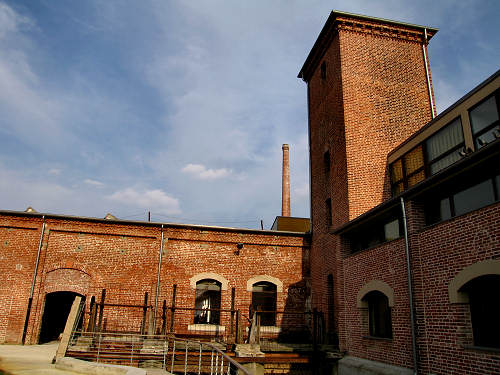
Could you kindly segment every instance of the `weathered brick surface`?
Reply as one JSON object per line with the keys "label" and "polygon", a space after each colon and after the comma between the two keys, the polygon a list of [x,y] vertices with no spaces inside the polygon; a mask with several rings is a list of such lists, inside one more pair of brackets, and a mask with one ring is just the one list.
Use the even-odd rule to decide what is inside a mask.
{"label": "weathered brick surface", "polygon": [[[422,49],[423,31],[409,30],[403,26],[383,25],[382,29],[374,22],[359,20],[353,23],[340,21],[325,39],[326,46],[308,82],[310,147],[311,168],[312,240],[311,257],[313,300],[315,306],[327,313],[327,276],[332,273],[334,281],[334,316],[339,325],[336,330],[340,337],[340,347],[344,348],[348,339],[345,325],[349,318],[345,316],[343,307],[347,300],[342,297],[344,274],[351,270],[343,266],[341,239],[329,234],[329,230],[340,226],[379,204],[390,196],[386,158],[390,151],[431,119],[431,110]],[[327,211],[325,202],[329,197],[332,204],[332,225],[328,228]],[[331,169],[325,172],[324,154],[330,151]],[[326,77],[321,77],[321,63],[326,65]]]}
{"label": "weathered brick surface", "polygon": [[[87,310],[92,295],[99,301],[102,288],[106,290],[106,303],[143,304],[145,291],[149,294],[151,305],[155,298],[161,235],[160,226],[97,222],[52,217],[47,218],[35,288],[33,307],[28,327],[27,342],[36,343],[40,329],[44,298],[47,293],[58,291],[72,291],[86,296]],[[277,294],[277,310],[304,309],[305,299],[308,293],[309,251],[308,239],[303,235],[282,235],[270,232],[224,230],[212,228],[190,227],[167,227],[163,228],[164,240],[160,288],[158,298],[160,308],[164,299],[170,306],[173,285],[177,284],[177,306],[194,308],[195,291],[190,284],[189,279],[202,272],[214,272],[228,281],[228,289],[222,291],[222,309],[231,309],[231,288],[235,288],[236,308],[247,315],[251,301],[251,292],[247,291],[247,280],[260,274],[278,278],[283,284],[283,291]],[[0,342],[20,342],[22,334],[42,224],[41,218],[10,215],[0,215],[1,298],[0,319]],[[141,317],[141,309],[118,313],[111,307],[107,313],[109,329],[124,329],[131,321],[137,325]],[[192,324],[192,313],[185,314],[187,322]],[[237,243],[245,244],[237,255]]]}
{"label": "weathered brick surface", "polygon": [[[316,56],[309,60],[314,67],[306,67],[305,74],[308,85],[312,210],[311,280],[313,289],[313,305],[328,315],[327,276],[332,273],[334,280],[334,328],[339,338],[340,350],[355,356],[409,368],[413,367],[408,284],[404,240],[400,239],[351,255],[347,241],[328,232],[337,228],[390,198],[388,166],[386,162],[388,153],[430,120],[432,116],[422,48],[423,30],[404,30],[406,26],[354,19],[344,16],[332,25],[333,29],[323,33],[321,42],[316,44]],[[500,373],[499,354],[465,347],[472,344],[469,305],[450,304],[448,298],[448,284],[459,271],[476,262],[499,257],[499,204],[425,229],[421,203],[407,202],[416,310],[419,369],[422,373]],[[389,340],[369,338],[366,310],[357,307],[358,291],[371,280],[383,281],[393,289],[395,302],[392,311],[393,338]],[[332,204],[332,225],[329,229],[325,202],[330,197]],[[331,169],[325,170],[324,155],[330,151]],[[324,62],[326,77],[320,70]]]}

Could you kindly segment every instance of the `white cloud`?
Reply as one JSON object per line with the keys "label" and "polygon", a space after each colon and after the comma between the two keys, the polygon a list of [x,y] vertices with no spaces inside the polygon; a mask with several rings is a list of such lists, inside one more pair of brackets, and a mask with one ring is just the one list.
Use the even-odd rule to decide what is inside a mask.
{"label": "white cloud", "polygon": [[62,171],[60,170],[62,169],[56,168],[52,168],[48,170],[48,174],[56,176],[60,175]]}
{"label": "white cloud", "polygon": [[178,199],[168,196],[165,192],[159,189],[152,190],[138,191],[133,188],[129,188],[113,193],[109,198],[120,203],[127,205],[137,206],[143,208],[155,208],[164,210],[165,213],[172,214],[178,214],[181,212]]}
{"label": "white cloud", "polygon": [[187,164],[183,169],[182,167],[182,172],[189,174],[199,179],[208,180],[212,180],[226,177],[231,174],[231,171],[225,168],[217,169],[207,169],[204,165],[198,164]]}
{"label": "white cloud", "polygon": [[104,186],[105,184],[99,181],[90,179],[85,179],[84,182],[86,184],[95,186],[100,187]]}

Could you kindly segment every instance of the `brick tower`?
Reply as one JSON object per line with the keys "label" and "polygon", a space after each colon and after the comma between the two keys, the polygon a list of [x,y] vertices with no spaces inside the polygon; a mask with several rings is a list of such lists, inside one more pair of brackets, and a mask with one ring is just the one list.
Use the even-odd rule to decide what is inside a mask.
{"label": "brick tower", "polygon": [[340,239],[328,233],[362,214],[390,197],[387,154],[401,142],[432,119],[434,111],[432,84],[427,58],[427,43],[438,29],[334,11],[330,15],[303,66],[298,76],[307,83],[310,152],[312,241],[311,258],[313,297],[313,304],[324,312],[329,332],[338,332],[336,325],[338,315],[342,310],[342,287]]}

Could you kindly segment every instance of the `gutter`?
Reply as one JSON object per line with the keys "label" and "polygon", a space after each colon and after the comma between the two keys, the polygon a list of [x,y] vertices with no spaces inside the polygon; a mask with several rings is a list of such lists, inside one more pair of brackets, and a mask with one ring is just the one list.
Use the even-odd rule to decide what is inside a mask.
{"label": "gutter", "polygon": [[35,266],[30,293],[25,321],[23,332],[22,340],[22,344],[24,346],[27,333],[28,324],[31,311],[34,291],[36,279],[37,272],[39,264],[40,257],[43,240],[44,233],[45,229],[45,214],[42,217],[42,225],[39,243],[36,261]]}
{"label": "gutter", "polygon": [[164,227],[162,223],[161,228],[161,241],[159,258],[158,267],[156,290],[155,301],[153,325],[153,335],[156,329],[156,320],[158,303],[158,299],[160,283],[160,277],[162,261],[163,250],[164,234],[163,229]]}
{"label": "gutter", "polygon": [[403,221],[405,244],[405,248],[407,268],[409,301],[411,328],[412,343],[413,363],[413,374],[416,375],[418,370],[417,348],[416,339],[416,325],[414,313],[413,291],[411,266],[410,257],[409,243],[407,223],[407,219],[405,207],[404,198],[400,196],[400,200],[403,217]]}

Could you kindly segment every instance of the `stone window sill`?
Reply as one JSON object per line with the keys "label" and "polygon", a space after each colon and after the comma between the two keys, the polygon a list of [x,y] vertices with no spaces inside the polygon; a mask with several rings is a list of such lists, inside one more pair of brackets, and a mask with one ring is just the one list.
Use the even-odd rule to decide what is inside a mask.
{"label": "stone window sill", "polygon": [[188,326],[188,331],[196,331],[215,332],[225,332],[225,326],[218,325],[212,324],[191,324],[189,325]]}

